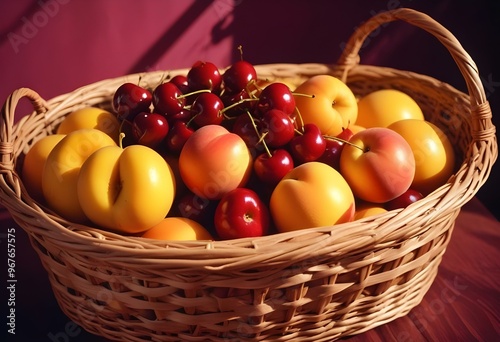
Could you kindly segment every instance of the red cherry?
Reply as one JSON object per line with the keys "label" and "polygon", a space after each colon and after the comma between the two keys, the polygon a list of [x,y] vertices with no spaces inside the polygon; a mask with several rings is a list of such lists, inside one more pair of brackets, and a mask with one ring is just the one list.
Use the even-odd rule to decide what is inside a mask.
{"label": "red cherry", "polygon": [[416,202],[424,197],[421,193],[414,189],[410,188],[401,195],[392,200],[389,201],[385,203],[385,207],[388,211],[401,208],[405,208],[409,205],[415,202]]}
{"label": "red cherry", "polygon": [[289,143],[289,147],[292,155],[297,164],[314,161],[321,157],[325,151],[326,147],[326,142],[320,130],[317,125],[311,123],[304,125],[303,134],[295,136]]}
{"label": "red cherry", "polygon": [[257,109],[261,115],[262,114],[271,109],[277,109],[282,111],[289,115],[293,113],[296,107],[295,100],[291,91],[288,86],[282,83],[278,82],[274,82],[266,86],[262,91],[259,96],[259,100],[257,104]]}
{"label": "red cherry", "polygon": [[247,113],[239,115],[236,119],[232,127],[232,132],[240,136],[246,143],[247,147],[251,148],[255,148],[259,142],[260,138],[254,126],[254,123],[258,128],[260,124],[258,120],[253,121]]}
{"label": "red cherry", "polygon": [[341,140],[349,141],[354,134],[354,133],[351,129],[347,128],[343,128],[341,134],[340,132],[337,136],[337,138],[343,139]]}
{"label": "red cherry", "polygon": [[226,109],[225,110],[226,115],[230,117],[235,117],[239,115],[248,112],[246,111],[252,112],[254,105],[257,101],[247,101],[251,98],[246,90],[241,90],[241,91],[234,93],[229,92],[225,92],[221,95],[221,99],[223,102]]}
{"label": "red cherry", "polygon": [[139,144],[147,146],[152,148],[156,148],[165,138],[169,130],[169,126],[166,118],[162,115],[155,113],[144,112],[135,116],[132,123],[132,130],[135,141]]}
{"label": "red cherry", "polygon": [[189,120],[193,117],[193,113],[188,109],[184,109],[179,112],[173,115],[167,117],[167,121],[169,122],[169,125],[174,125],[172,124],[176,121],[180,121],[189,122]]}
{"label": "red cherry", "polygon": [[262,127],[261,134],[265,134],[264,140],[268,147],[278,147],[285,146],[295,135],[295,128],[292,120],[290,116],[284,112],[280,110],[276,109],[272,109],[265,112],[261,119]]}
{"label": "red cherry", "polygon": [[199,223],[206,228],[211,230],[213,227],[213,220],[218,201],[210,200],[200,197],[193,193],[188,191],[188,192],[181,196],[179,200],[178,200],[174,209],[178,215],[191,219]]}
{"label": "red cherry", "polygon": [[325,151],[321,157],[319,157],[317,161],[322,162],[332,167],[338,171],[340,170],[340,158],[341,152],[345,144],[337,140],[329,139],[325,139],[326,146]]}
{"label": "red cherry", "polygon": [[271,156],[266,152],[259,155],[255,160],[253,165],[255,173],[259,180],[273,187],[291,170],[294,168],[294,163],[291,155],[284,149],[277,149],[270,152]]}
{"label": "red cherry", "polygon": [[173,83],[167,82],[159,85],[154,89],[153,94],[153,104],[155,112],[167,116],[167,117],[175,114],[181,111],[184,107],[186,102],[184,97],[179,97],[183,94],[178,87]]}
{"label": "red cherry", "polygon": [[112,101],[112,107],[118,118],[124,120],[132,120],[134,116],[142,112],[147,112],[152,102],[152,95],[150,91],[133,83],[125,83],[118,87],[114,94]]}
{"label": "red cherry", "polygon": [[343,141],[349,141],[353,134],[353,133],[350,129],[346,128],[339,134],[335,137],[342,140],[338,140],[333,138],[325,138],[326,146],[325,151],[322,156],[317,160],[322,162],[332,167],[338,171],[340,171],[340,156],[342,151],[345,144]]}
{"label": "red cherry", "polygon": [[224,109],[224,105],[220,97],[215,94],[211,93],[202,93],[197,96],[192,105],[190,110],[191,110],[193,116],[193,120],[199,127],[207,125],[214,124],[220,125],[224,119],[224,115],[222,110]]}
{"label": "red cherry", "polygon": [[189,91],[188,81],[187,76],[183,75],[176,75],[167,82],[172,83],[177,86],[177,87],[183,94],[187,94]]}
{"label": "red cherry", "polygon": [[223,80],[225,89],[230,92],[238,92],[246,88],[249,83],[257,79],[257,74],[255,69],[253,65],[248,62],[243,60],[239,60],[231,65],[223,74]]}
{"label": "red cherry", "polygon": [[231,239],[262,236],[268,233],[270,222],[270,215],[266,205],[262,202],[257,194],[252,190],[245,188],[237,188],[223,195],[216,209],[214,219],[214,223],[216,231],[219,237],[223,239]]}
{"label": "red cherry", "polygon": [[202,61],[197,61],[193,65],[188,72],[187,76],[188,86],[191,91],[196,91],[204,89],[208,89],[214,92],[218,91],[221,85],[222,81],[222,77],[216,65],[210,62]]}
{"label": "red cherry", "polygon": [[166,136],[166,144],[169,151],[175,154],[179,154],[181,152],[182,148],[189,137],[193,134],[194,130],[188,127],[186,122],[179,120],[175,120]]}

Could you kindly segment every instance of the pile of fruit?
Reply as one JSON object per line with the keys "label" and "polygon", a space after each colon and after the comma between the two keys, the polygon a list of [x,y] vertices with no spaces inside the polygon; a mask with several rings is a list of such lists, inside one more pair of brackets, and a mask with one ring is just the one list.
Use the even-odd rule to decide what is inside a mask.
{"label": "pile of fruit", "polygon": [[454,171],[454,154],[452,145],[440,129],[425,119],[420,107],[410,96],[396,89],[378,90],[358,98],[342,80],[329,75],[312,76],[294,89],[288,84],[259,78],[253,64],[241,59],[222,71],[211,62],[197,61],[185,75],[168,76],[153,88],[146,88],[137,83],[124,83],[115,90],[110,111],[95,107],[78,109],[66,116],[53,134],[38,140],[26,154],[22,170],[22,177],[29,194],[65,219],[124,234],[165,240],[226,239],[262,236],[268,234],[339,224],[406,206],[422,198],[446,182]]}

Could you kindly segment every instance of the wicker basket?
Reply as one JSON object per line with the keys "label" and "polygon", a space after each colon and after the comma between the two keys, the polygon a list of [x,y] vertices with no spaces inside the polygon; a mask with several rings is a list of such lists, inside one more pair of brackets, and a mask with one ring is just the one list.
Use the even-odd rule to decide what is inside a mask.
{"label": "wicker basket", "polygon": [[[92,333],[120,341],[328,341],[363,332],[405,315],[419,303],[432,283],[452,233],[455,220],[463,204],[469,200],[486,180],[498,153],[491,113],[475,64],[450,32],[426,15],[405,8],[376,15],[355,31],[338,63],[334,65],[306,64],[277,64],[256,66],[261,77],[298,83],[315,74],[330,74],[343,78],[358,96],[382,88],[399,88],[415,98],[428,119],[443,129],[456,147],[459,161],[456,172],[446,184],[411,206],[350,223],[258,238],[208,242],[162,242],[123,236],[66,221],[37,204],[25,190],[18,171],[24,154],[37,139],[52,133],[64,116],[75,109],[90,105],[108,106],[114,90],[125,81],[141,82],[151,86],[158,83],[165,72],[137,74],[98,82],[46,101],[30,89],[19,89],[10,96],[3,107],[0,131],[0,200],[16,221],[27,233],[47,272],[58,303],[67,316]],[[468,95],[432,78],[410,72],[359,64],[358,52],[366,37],[381,24],[400,19],[430,32],[449,50],[467,84]],[[24,97],[32,101],[35,111],[14,123],[14,112],[19,100]],[[175,70],[169,74],[185,74],[188,70]]]}

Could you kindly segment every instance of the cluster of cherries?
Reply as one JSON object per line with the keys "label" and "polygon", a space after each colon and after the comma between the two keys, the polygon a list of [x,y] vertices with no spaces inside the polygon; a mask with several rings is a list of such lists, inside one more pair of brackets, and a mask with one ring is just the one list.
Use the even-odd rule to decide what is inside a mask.
{"label": "cluster of cherries", "polygon": [[254,65],[242,59],[234,63],[222,73],[215,64],[205,61],[198,61],[191,67],[186,75],[177,75],[162,82],[153,89],[148,89],[132,83],[124,83],[115,92],[112,104],[117,117],[122,120],[126,138],[123,145],[142,144],[162,152],[178,155],[191,134],[199,127],[212,124],[223,125],[230,131],[241,136],[254,156],[254,173],[258,180],[273,188],[285,174],[299,164],[311,161],[322,161],[337,169],[341,150],[345,141],[353,135],[347,127],[335,140],[324,136],[315,124],[309,123],[304,125],[296,108],[294,96],[314,96],[306,94],[296,94],[284,83],[259,80]]}
{"label": "cluster of cherries", "polygon": [[[153,89],[148,89],[132,83],[124,83],[116,90],[112,102],[113,110],[122,123],[122,131],[126,135],[121,145],[142,144],[154,149],[163,155],[178,156],[189,137],[200,127],[214,124],[224,126],[229,131],[238,135],[244,140],[253,157],[253,171],[246,188],[251,190],[263,203],[268,204],[273,189],[284,176],[297,165],[311,161],[321,161],[339,170],[339,159],[344,144],[354,134],[347,128],[337,137],[325,137],[314,123],[303,124],[295,102],[295,96],[314,96],[310,94],[301,94],[293,93],[287,84],[258,79],[256,70],[252,64],[242,59],[232,64],[222,74],[215,64],[205,61],[198,61],[190,68],[186,75],[177,75],[164,79]],[[218,202],[200,198],[193,193],[187,192],[176,200],[175,210],[180,216],[189,217],[201,223],[207,228],[214,231],[214,216]],[[253,208],[260,211],[265,209]]]}

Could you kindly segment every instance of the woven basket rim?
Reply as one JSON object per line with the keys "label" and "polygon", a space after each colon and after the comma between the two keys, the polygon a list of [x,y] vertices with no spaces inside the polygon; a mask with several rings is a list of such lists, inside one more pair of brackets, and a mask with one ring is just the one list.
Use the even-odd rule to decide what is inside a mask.
{"label": "woven basket rim", "polygon": [[[79,224],[69,223],[55,215],[51,217],[49,209],[43,210],[53,219],[61,224],[54,227],[71,240],[79,239],[92,243],[97,250],[112,250],[116,252],[126,249],[138,253],[161,255],[168,256],[173,249],[178,249],[174,252],[178,254],[180,249],[192,250],[192,248],[203,250],[207,257],[213,254],[218,254],[229,247],[236,248],[242,253],[254,254],[274,249],[277,244],[318,234],[334,236],[353,232],[353,228],[364,231],[363,236],[366,246],[370,246],[382,237],[380,231],[391,225],[392,221],[397,221],[408,213],[417,211],[432,215],[436,212],[435,205],[439,203],[440,198],[450,189],[451,184],[447,183],[434,191],[423,199],[404,209],[399,209],[354,221],[330,226],[311,228],[304,230],[276,234],[255,238],[244,238],[221,241],[164,241],[125,235]],[[173,75],[185,73],[187,68],[169,71],[160,70],[147,73],[136,73],[107,79],[84,86],[46,101],[46,105],[49,109],[45,116],[50,119],[52,113],[56,113],[62,102],[75,94],[92,89],[109,82],[116,83],[143,78],[148,75],[162,78],[167,72]],[[280,71],[295,68],[303,71],[304,77],[321,72],[332,74],[339,66],[334,64],[306,63],[302,64],[288,63],[255,65],[257,70],[275,70],[274,75],[280,80]],[[392,68],[358,64],[351,71],[361,68],[373,71],[382,70],[390,71],[398,76],[413,79],[436,80],[429,76]],[[452,86],[441,81],[442,86],[450,91],[456,92],[457,96],[466,97],[468,96]],[[415,233],[405,238],[410,238],[421,233]],[[468,160],[464,160],[463,165],[467,165]],[[296,248],[292,243],[289,248]],[[27,192],[22,195],[29,197]],[[391,235],[391,230],[386,233]]]}

